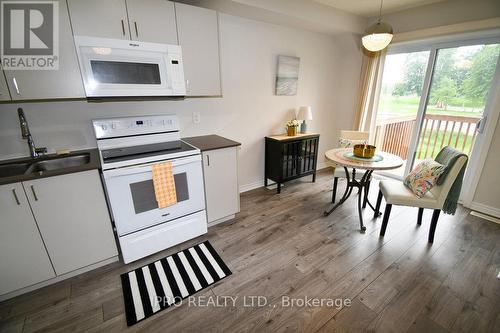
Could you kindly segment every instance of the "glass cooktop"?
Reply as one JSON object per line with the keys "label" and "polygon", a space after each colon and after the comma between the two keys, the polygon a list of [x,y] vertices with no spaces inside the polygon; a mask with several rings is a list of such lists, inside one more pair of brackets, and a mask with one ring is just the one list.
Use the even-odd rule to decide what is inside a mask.
{"label": "glass cooktop", "polygon": [[178,140],[179,141],[174,141],[151,144],[119,148],[109,149],[101,151],[103,159],[103,161],[108,163],[131,160],[159,155],[172,154],[182,152],[195,151],[195,148],[182,141]]}

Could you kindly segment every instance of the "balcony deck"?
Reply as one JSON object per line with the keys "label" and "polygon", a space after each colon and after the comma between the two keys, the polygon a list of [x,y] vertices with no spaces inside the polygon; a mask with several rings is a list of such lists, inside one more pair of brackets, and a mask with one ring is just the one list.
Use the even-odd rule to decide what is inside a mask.
{"label": "balcony deck", "polygon": [[[420,134],[415,159],[415,164],[424,159],[429,158],[434,158],[443,146],[451,146],[469,155],[473,147],[477,132],[476,129],[481,118],[479,117],[471,117],[444,115],[426,114],[423,121],[422,130]],[[384,151],[400,156],[406,162],[402,167],[387,173],[390,175],[402,177],[405,169],[412,133],[415,127],[415,116],[402,116],[398,117],[383,117],[377,121],[375,133],[375,146]]]}

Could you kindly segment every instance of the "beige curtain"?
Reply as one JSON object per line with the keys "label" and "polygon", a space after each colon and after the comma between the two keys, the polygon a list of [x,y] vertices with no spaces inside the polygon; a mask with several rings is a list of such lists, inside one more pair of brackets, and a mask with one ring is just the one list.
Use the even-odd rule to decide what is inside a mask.
{"label": "beige curtain", "polygon": [[379,84],[383,70],[383,66],[385,59],[386,49],[376,53],[367,51],[363,47],[363,57],[362,64],[359,87],[358,99],[356,111],[353,128],[359,131],[367,131],[374,135],[373,130],[375,127],[376,108],[378,100],[379,90]]}

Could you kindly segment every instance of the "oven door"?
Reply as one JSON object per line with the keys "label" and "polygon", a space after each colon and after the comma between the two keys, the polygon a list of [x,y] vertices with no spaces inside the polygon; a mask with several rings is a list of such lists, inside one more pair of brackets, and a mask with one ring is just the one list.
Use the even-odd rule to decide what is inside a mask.
{"label": "oven door", "polygon": [[176,219],[205,209],[204,187],[201,160],[201,155],[196,155],[172,160],[177,197],[177,203],[159,210],[155,195],[151,168],[153,163],[103,171],[107,193],[116,227],[119,237],[151,226]]}
{"label": "oven door", "polygon": [[81,36],[74,36],[85,89],[87,97],[118,97],[151,96],[185,96],[185,87],[182,58],[181,46],[97,38]]}

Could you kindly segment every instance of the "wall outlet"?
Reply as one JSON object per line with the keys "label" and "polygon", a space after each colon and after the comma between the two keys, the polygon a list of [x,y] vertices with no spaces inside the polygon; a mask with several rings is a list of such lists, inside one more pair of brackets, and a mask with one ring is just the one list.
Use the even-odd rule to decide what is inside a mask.
{"label": "wall outlet", "polygon": [[201,121],[201,116],[200,112],[193,112],[192,115],[193,119],[193,123],[196,124],[200,123]]}

